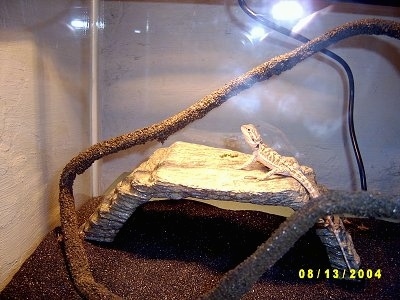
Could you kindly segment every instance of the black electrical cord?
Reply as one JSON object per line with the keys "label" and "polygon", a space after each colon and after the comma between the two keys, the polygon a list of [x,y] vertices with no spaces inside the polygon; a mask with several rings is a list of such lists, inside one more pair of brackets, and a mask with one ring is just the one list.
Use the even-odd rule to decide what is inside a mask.
{"label": "black electrical cord", "polygon": [[[320,52],[338,62],[342,66],[345,71],[347,75],[349,88],[348,103],[348,118],[349,132],[353,148],[359,171],[361,190],[367,190],[366,176],[362,158],[359,148],[354,127],[354,79],[353,74],[349,66],[346,61],[336,54],[326,49],[320,50]],[[310,41],[309,39],[302,35],[294,32],[267,19],[251,10],[247,4],[245,0],[238,0],[238,4],[244,12],[259,23],[285,35],[293,38],[303,43],[306,43]]]}

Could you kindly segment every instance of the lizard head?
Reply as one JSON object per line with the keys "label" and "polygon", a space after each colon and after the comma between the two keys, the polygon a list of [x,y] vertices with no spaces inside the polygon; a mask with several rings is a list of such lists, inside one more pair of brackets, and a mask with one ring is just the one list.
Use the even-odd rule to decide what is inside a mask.
{"label": "lizard head", "polygon": [[247,124],[241,126],[241,130],[247,143],[252,147],[257,147],[262,141],[261,137],[256,128],[253,124]]}

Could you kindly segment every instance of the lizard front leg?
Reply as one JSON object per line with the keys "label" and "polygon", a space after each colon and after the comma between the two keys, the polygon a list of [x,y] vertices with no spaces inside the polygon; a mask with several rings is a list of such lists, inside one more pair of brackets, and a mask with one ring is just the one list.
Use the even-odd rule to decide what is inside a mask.
{"label": "lizard front leg", "polygon": [[249,166],[257,161],[257,157],[255,155],[251,155],[253,156],[249,159],[242,165],[236,168],[236,169],[240,170],[247,169]]}

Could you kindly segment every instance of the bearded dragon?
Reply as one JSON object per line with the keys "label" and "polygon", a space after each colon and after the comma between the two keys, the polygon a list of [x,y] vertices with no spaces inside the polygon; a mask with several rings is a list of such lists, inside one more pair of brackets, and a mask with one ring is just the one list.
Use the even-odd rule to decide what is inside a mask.
{"label": "bearded dragon", "polygon": [[320,194],[318,190],[317,190],[304,174],[300,165],[295,158],[282,156],[263,142],[261,136],[254,125],[250,124],[240,126],[241,130],[247,143],[253,150],[253,156],[238,169],[245,169],[253,163],[257,161],[271,170],[262,178],[257,180],[264,180],[275,174],[292,177],[298,181],[308,192],[311,198],[317,198]]}
{"label": "bearded dragon", "polygon": [[[253,149],[253,154],[251,158],[238,169],[245,169],[256,161],[270,169],[263,178],[257,180],[264,180],[275,174],[286,176],[289,176],[297,180],[308,192],[311,198],[316,198],[321,195],[315,186],[310,182],[301,169],[301,166],[295,158],[282,156],[263,142],[261,136],[253,124],[241,125],[241,130],[247,143]],[[323,227],[329,227],[333,233],[342,253],[344,259],[348,269],[352,268],[351,267],[344,249],[342,240],[339,235],[340,230],[344,231],[344,227],[338,216],[334,216],[338,224],[335,224],[333,220],[333,216],[328,215],[323,218],[319,219],[317,223]]]}

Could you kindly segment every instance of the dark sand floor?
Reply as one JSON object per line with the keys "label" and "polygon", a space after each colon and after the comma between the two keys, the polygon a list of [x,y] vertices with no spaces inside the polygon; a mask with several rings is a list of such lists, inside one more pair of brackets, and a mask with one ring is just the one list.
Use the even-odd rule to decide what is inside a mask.
{"label": "dark sand floor", "polygon": [[[85,242],[94,277],[114,292],[127,299],[195,299],[215,285],[227,270],[231,269],[249,255],[277,228],[285,218],[260,212],[248,211],[228,211],[195,201],[182,200],[150,202],[141,206],[127,222],[112,244],[100,244]],[[356,282],[328,279],[321,275],[330,267],[325,252],[313,230],[309,231],[271,270],[267,272],[243,299],[396,299],[400,293],[400,224],[374,220],[348,219],[353,223],[345,225],[353,237],[355,246],[361,258],[363,270],[372,269],[373,278]],[[64,261],[62,245],[59,241],[60,229],[56,229],[50,232],[0,295],[0,299],[81,299],[71,283]],[[322,279],[299,279],[299,269],[313,269],[315,274],[319,268]],[[81,220],[87,218],[96,205],[96,201],[92,201],[79,211]],[[381,269],[381,278],[376,278],[374,272]]]}

